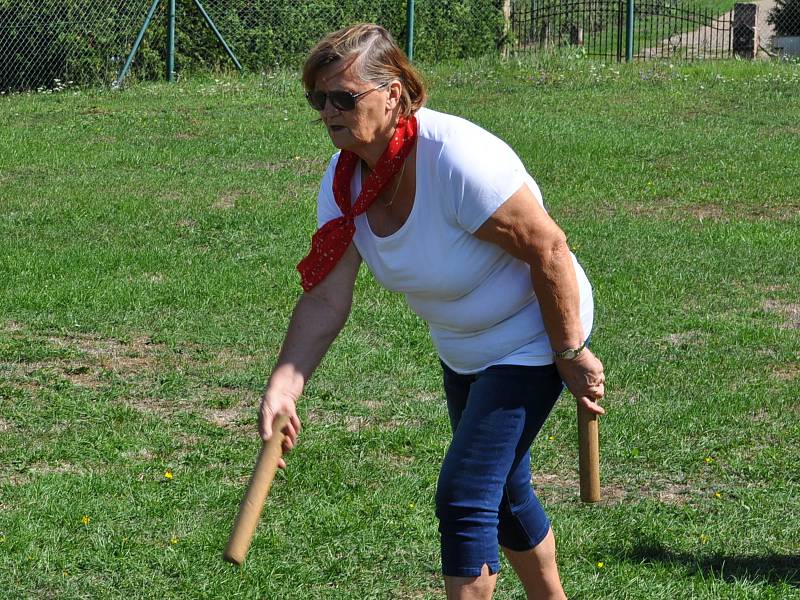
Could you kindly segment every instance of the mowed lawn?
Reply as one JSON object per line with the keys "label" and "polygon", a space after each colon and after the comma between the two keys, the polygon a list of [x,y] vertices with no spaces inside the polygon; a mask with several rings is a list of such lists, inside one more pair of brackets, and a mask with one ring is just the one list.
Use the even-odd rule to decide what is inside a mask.
{"label": "mowed lawn", "polygon": [[[274,486],[244,568],[224,564],[220,556],[257,452],[256,407],[300,287],[294,265],[305,254],[314,225],[316,189],[333,149],[291,72],[260,76],[187,79],[175,85],[140,84],[121,92],[80,91],[0,97],[0,598],[122,598],[407,599],[442,598],[433,492],[449,434],[437,360],[422,323],[362,268],[350,321],[298,404],[305,431]],[[592,346],[607,365],[609,414],[601,420],[602,503],[586,506],[578,501],[575,401],[563,396],[533,448],[533,481],[554,523],[564,584],[570,597],[585,599],[800,599],[800,86],[798,64],[734,62],[612,65],[564,56],[518,62],[479,61],[426,66],[433,108],[465,116],[502,137],[519,152],[594,285],[598,310]],[[507,565],[500,576],[496,599],[525,597]]]}

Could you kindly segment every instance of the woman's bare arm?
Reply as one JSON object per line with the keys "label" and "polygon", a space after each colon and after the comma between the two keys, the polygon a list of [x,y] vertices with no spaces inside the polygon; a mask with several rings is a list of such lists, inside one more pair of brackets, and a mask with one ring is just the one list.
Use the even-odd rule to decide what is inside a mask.
{"label": "woman's bare arm", "polygon": [[[580,316],[580,297],[577,279],[565,234],[541,206],[527,185],[522,185],[475,233],[477,238],[497,244],[512,255],[530,264],[533,288],[539,302],[545,327],[554,351],[580,347],[585,339]],[[555,360],[560,374],[572,394],[593,413],[601,414],[605,411],[596,402],[603,397],[605,377],[602,364],[587,348],[578,358],[571,360]]]}
{"label": "woman's bare arm", "polygon": [[285,431],[284,451],[289,451],[293,447],[301,427],[295,405],[307,382],[347,320],[351,308],[354,285],[361,259],[352,243],[340,261],[326,278],[310,291],[302,294],[296,305],[287,330],[277,362],[268,381],[261,403],[259,418],[259,432],[263,440],[271,438],[273,421],[278,414],[287,414],[291,420]]}

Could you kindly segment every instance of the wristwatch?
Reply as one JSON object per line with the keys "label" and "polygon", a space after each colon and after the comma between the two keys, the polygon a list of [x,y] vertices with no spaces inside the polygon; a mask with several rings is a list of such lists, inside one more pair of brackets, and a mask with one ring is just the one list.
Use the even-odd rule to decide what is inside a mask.
{"label": "wristwatch", "polygon": [[584,342],[577,348],[568,348],[562,351],[558,352],[554,352],[554,356],[556,359],[571,360],[575,359],[585,350],[586,346],[586,342]]}

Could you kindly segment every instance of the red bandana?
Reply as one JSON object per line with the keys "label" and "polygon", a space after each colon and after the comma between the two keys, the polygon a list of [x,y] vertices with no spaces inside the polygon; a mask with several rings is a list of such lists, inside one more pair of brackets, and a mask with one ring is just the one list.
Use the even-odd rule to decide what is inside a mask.
{"label": "red bandana", "polygon": [[303,289],[308,292],[325,278],[340,260],[352,241],[355,233],[355,218],[365,212],[400,168],[413,147],[417,136],[417,122],[414,116],[407,119],[401,116],[393,136],[374,169],[363,184],[359,196],[351,208],[351,180],[360,160],[357,155],[349,151],[341,150],[334,173],[333,187],[334,199],[344,215],[326,222],[313,236],[310,253],[297,265]]}

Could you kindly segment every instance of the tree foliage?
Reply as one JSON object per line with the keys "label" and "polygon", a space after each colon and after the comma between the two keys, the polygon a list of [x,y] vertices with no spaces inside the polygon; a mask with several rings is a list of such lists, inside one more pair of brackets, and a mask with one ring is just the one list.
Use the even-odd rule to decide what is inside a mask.
{"label": "tree foliage", "polygon": [[774,27],[776,36],[800,36],[800,0],[777,0],[775,6],[770,12],[767,21]]}

